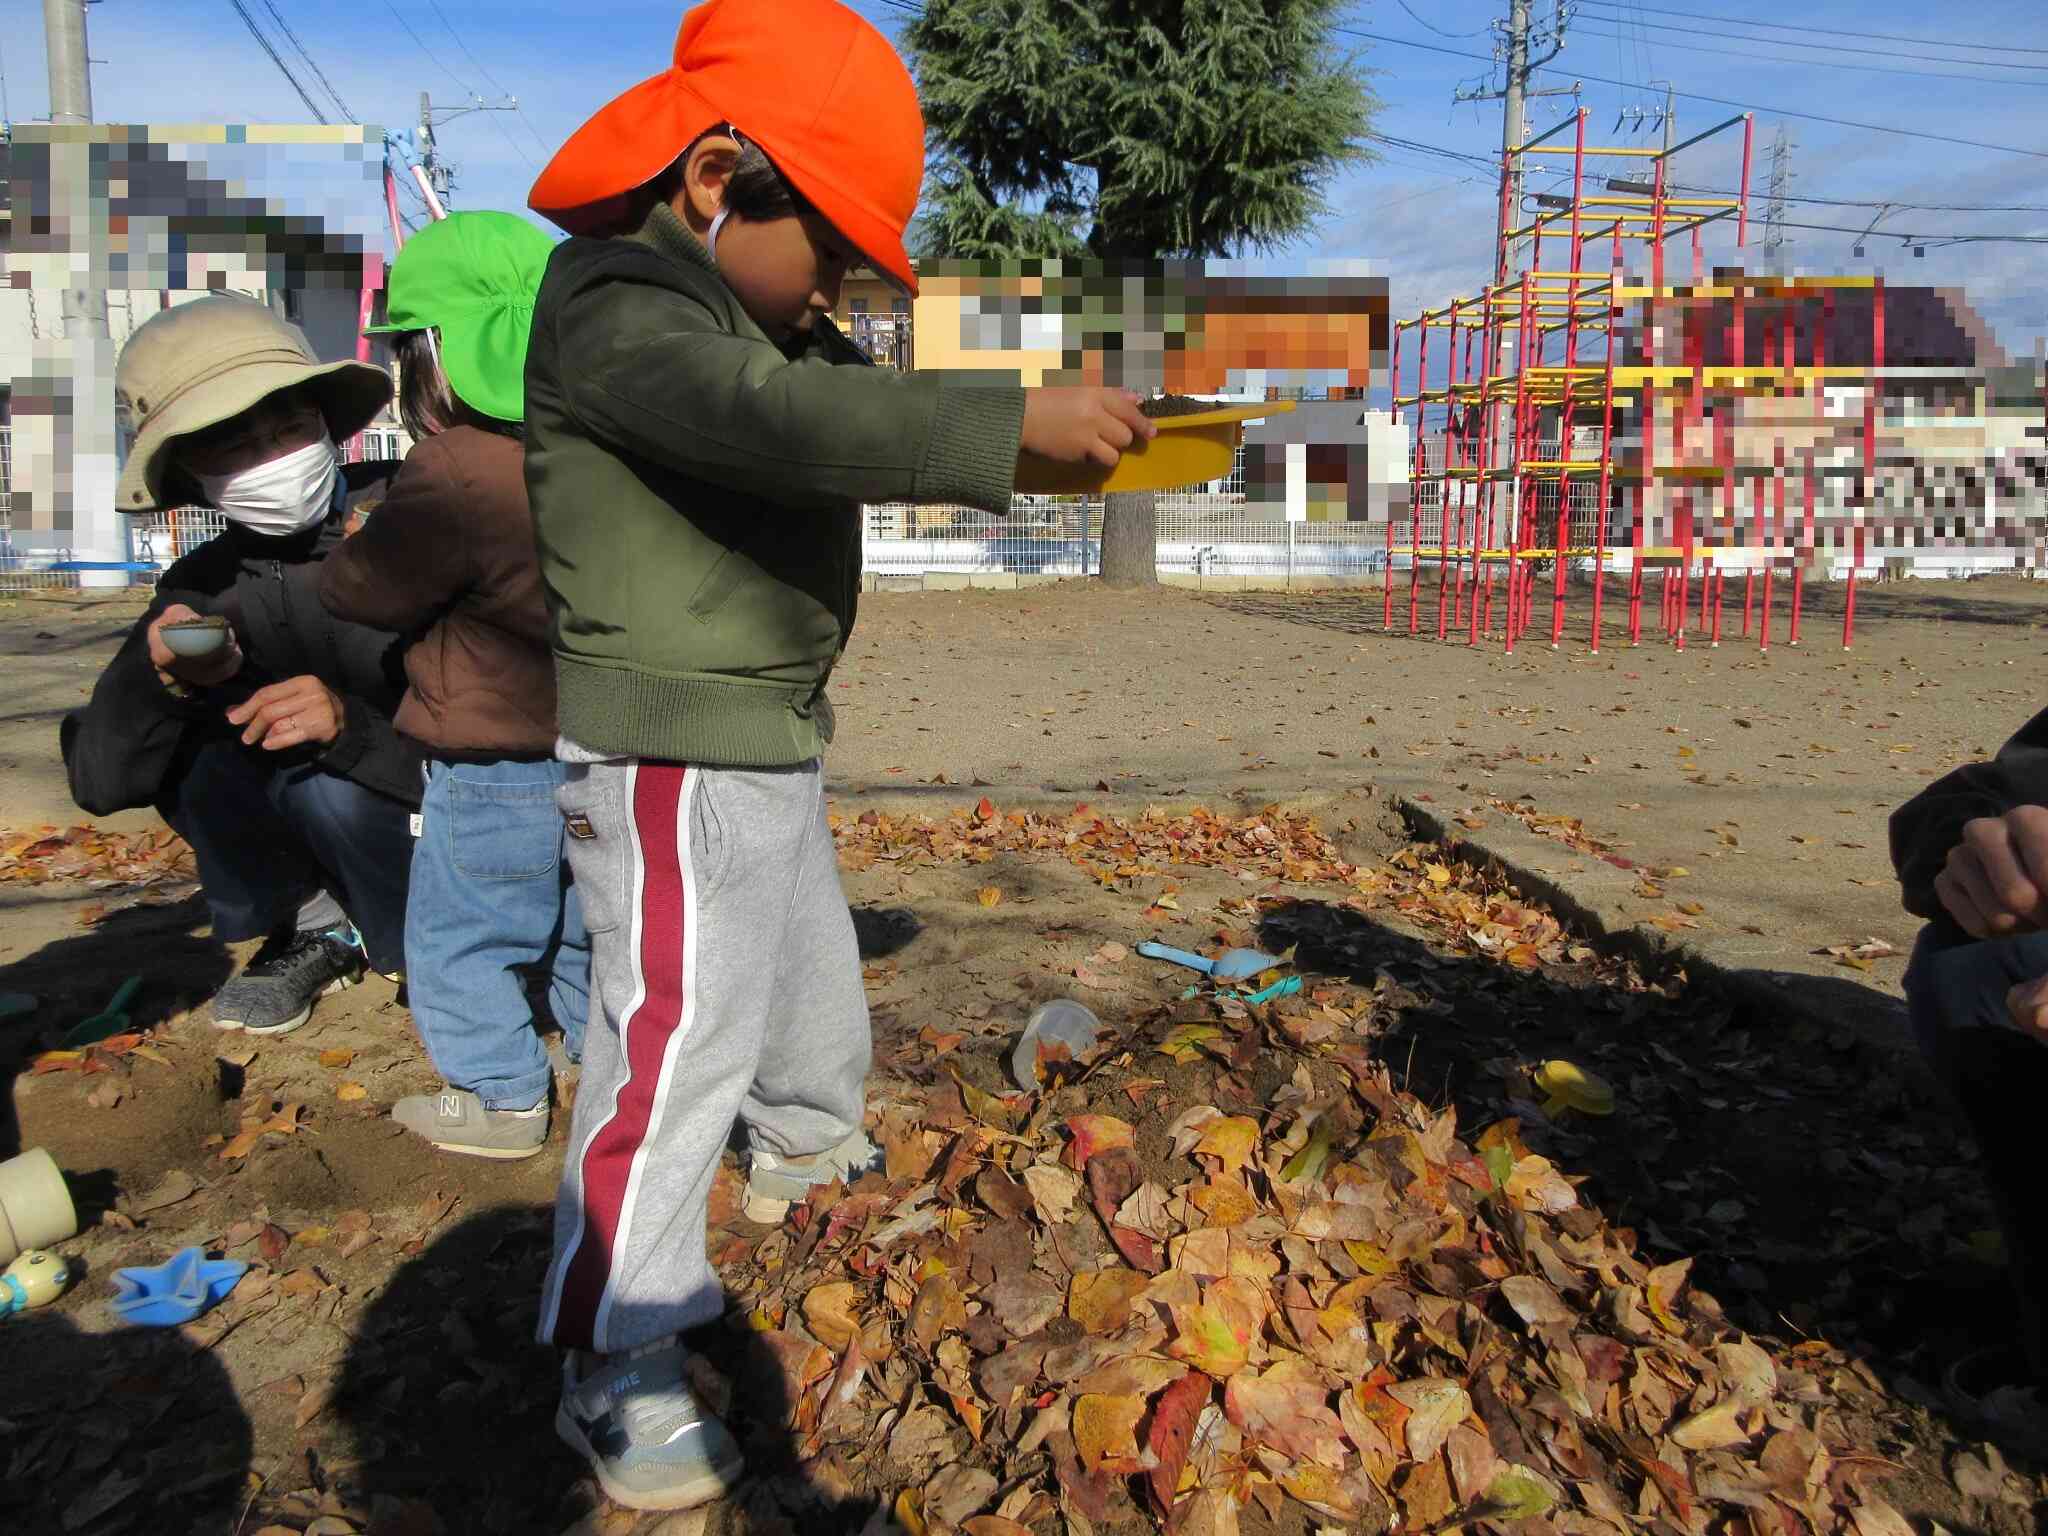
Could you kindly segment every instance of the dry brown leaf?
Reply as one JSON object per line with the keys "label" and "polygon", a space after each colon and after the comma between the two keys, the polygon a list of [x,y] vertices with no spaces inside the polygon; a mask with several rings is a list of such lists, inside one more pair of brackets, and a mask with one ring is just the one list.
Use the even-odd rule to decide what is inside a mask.
{"label": "dry brown leaf", "polygon": [[804,1297],[803,1311],[806,1322],[819,1341],[834,1351],[844,1350],[859,1330],[857,1311],[859,1299],[858,1287],[849,1282],[834,1282],[813,1287]]}

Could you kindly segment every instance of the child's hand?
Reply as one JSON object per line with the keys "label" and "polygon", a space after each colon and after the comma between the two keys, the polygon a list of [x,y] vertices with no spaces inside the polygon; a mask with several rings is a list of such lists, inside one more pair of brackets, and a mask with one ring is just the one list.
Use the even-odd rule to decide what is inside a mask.
{"label": "child's hand", "polygon": [[1969,820],[1933,886],[1945,909],[1966,932],[1980,941],[2048,928],[2048,808],[2024,805],[1998,817]]}
{"label": "child's hand", "polygon": [[1023,452],[1058,463],[1077,464],[1091,461],[1108,469],[1116,466],[1123,450],[1140,438],[1149,441],[1159,430],[1139,409],[1138,396],[1126,390],[1094,387],[1052,387],[1027,390],[1021,445]]}

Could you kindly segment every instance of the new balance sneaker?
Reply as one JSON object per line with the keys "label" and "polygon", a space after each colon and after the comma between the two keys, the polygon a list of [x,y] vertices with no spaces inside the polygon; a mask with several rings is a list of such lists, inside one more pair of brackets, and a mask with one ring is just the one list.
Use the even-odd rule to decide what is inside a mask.
{"label": "new balance sneaker", "polygon": [[751,1152],[744,1214],[750,1222],[779,1226],[792,1204],[807,1197],[813,1188],[837,1179],[850,1184],[866,1174],[884,1168],[884,1154],[858,1129],[837,1146],[825,1152],[801,1158],[783,1158],[757,1148]]}
{"label": "new balance sneaker", "polygon": [[549,1129],[549,1110],[546,1098],[532,1108],[520,1110],[490,1109],[471,1091],[446,1088],[439,1093],[404,1097],[393,1106],[392,1118],[440,1150],[492,1159],[513,1160],[534,1156],[543,1150]]}
{"label": "new balance sneaker", "polygon": [[294,931],[270,937],[240,974],[223,986],[214,1001],[215,1027],[261,1035],[282,1035],[307,1023],[317,998],[354,985],[364,977],[366,961],[352,926],[322,931]]}
{"label": "new balance sneaker", "polygon": [[564,1385],[556,1420],[557,1433],[570,1448],[587,1458],[605,1495],[624,1507],[646,1510],[688,1509],[720,1497],[736,1484],[744,1467],[740,1448],[727,1428],[701,1406],[686,1380],[686,1350],[673,1339],[614,1356],[587,1356],[572,1351],[564,1365]]}

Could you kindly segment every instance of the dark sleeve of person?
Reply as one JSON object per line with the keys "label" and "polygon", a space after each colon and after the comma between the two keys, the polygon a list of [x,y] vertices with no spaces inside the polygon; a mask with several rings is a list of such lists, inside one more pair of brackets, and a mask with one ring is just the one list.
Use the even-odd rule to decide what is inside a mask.
{"label": "dark sleeve of person", "polygon": [[1966,765],[1947,774],[1895,811],[1890,820],[1890,847],[1906,910],[1923,918],[1939,921],[1944,913],[1932,886],[1969,820],[1998,816],[2023,805],[2048,805],[2048,710],[2027,722],[1989,762]]}
{"label": "dark sleeve of person", "polygon": [[203,592],[174,589],[166,581],[97,680],[86,707],[70,712],[60,724],[60,746],[73,799],[81,809],[95,816],[153,804],[159,797],[170,762],[190,724],[213,717],[221,707],[212,691],[195,689],[182,698],[162,684],[148,655],[147,629],[170,604],[181,602],[203,614],[212,611],[213,600]]}
{"label": "dark sleeve of person", "polygon": [[[343,726],[335,741],[313,759],[321,768],[416,808],[422,798],[421,752],[396,731],[392,719],[405,688],[403,665],[405,637],[381,628],[338,620],[319,601],[325,563],[337,557],[331,553],[326,560],[285,569],[280,610],[272,609],[268,621],[287,627],[301,664],[343,699]],[[381,507],[369,526],[384,515]]]}
{"label": "dark sleeve of person", "polygon": [[391,714],[359,696],[343,695],[344,721],[341,733],[316,760],[322,768],[417,809],[423,790],[421,751],[395,730]]}
{"label": "dark sleeve of person", "polygon": [[472,489],[455,447],[442,435],[420,444],[407,459],[369,521],[321,561],[320,601],[338,620],[408,633],[425,627],[478,581],[474,531],[464,527],[464,511],[471,508]]}

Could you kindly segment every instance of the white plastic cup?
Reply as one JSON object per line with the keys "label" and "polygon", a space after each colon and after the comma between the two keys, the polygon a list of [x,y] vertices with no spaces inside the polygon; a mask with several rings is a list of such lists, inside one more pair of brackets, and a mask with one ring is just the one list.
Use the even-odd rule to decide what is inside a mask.
{"label": "white plastic cup", "polygon": [[0,1268],[12,1262],[22,1251],[43,1248],[75,1236],[79,1222],[65,1180],[55,1161],[46,1150],[36,1147],[0,1164]]}
{"label": "white plastic cup", "polygon": [[1037,1053],[1039,1041],[1064,1044],[1076,1062],[1098,1044],[1102,1028],[1100,1021],[1087,1007],[1069,999],[1056,999],[1040,1006],[1030,1017],[1011,1058],[1012,1078],[1026,1091],[1036,1091],[1044,1086],[1036,1078]]}

